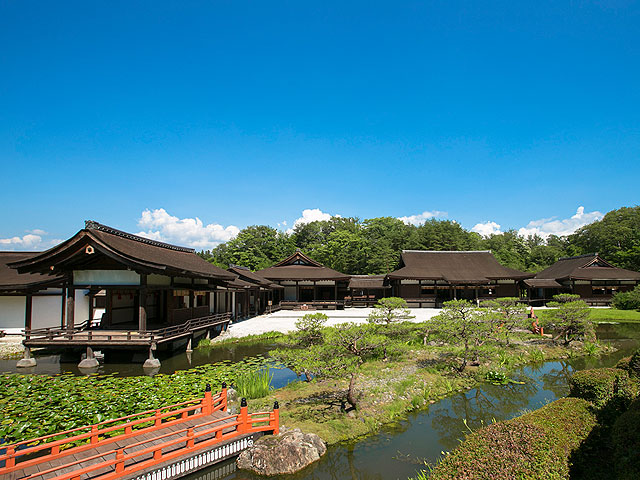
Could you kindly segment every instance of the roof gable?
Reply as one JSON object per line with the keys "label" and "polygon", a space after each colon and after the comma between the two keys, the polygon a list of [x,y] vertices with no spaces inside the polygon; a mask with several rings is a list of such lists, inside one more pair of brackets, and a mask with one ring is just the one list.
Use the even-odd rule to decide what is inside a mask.
{"label": "roof gable", "polygon": [[275,264],[274,267],[280,267],[290,265],[310,266],[317,267],[323,267],[323,265],[307,256],[298,249],[296,252],[291,255],[283,260]]}
{"label": "roof gable", "polygon": [[28,272],[49,273],[66,272],[86,266],[91,267],[95,254],[109,259],[113,263],[145,273],[157,273],[167,275],[214,279],[226,281],[236,279],[236,275],[213,265],[198,256],[193,249],[168,244],[130,234],[92,221],[87,221],[84,228],[70,239],[51,249],[24,260],[9,265],[22,273]]}
{"label": "roof gable", "polygon": [[584,279],[589,280],[593,279],[610,280],[640,280],[640,273],[615,267],[601,257],[596,253],[592,253],[578,256],[560,258],[557,262],[538,273],[535,278],[557,279],[555,280]]}

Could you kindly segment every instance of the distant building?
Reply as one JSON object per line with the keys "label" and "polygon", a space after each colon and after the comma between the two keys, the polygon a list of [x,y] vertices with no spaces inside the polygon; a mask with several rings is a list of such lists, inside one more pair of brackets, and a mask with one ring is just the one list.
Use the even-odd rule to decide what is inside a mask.
{"label": "distant building", "polygon": [[614,293],[631,290],[640,283],[640,273],[615,267],[595,253],[578,256],[561,258],[556,263],[536,274],[534,278],[524,280],[527,293],[527,297],[532,304],[543,304],[552,299],[553,295],[560,293],[570,293],[577,294],[590,305],[609,305]]}
{"label": "distant building", "polygon": [[335,308],[342,304],[349,291],[348,286],[351,276],[326,267],[310,258],[301,252],[298,251],[271,267],[255,272],[259,275],[283,287],[283,308],[294,307],[298,304],[314,304],[318,307]]}
{"label": "distant building", "polygon": [[502,266],[490,251],[433,251],[403,250],[401,257],[400,269],[387,274],[392,287],[392,295],[404,298],[411,307],[440,307],[443,302],[455,299],[463,299],[477,301],[501,297],[520,297],[519,281],[534,275]]}
{"label": "distant building", "polygon": [[[6,333],[19,333],[26,328],[33,329],[49,327],[60,327],[62,320],[62,310],[61,291],[62,279],[57,276],[23,273],[22,274],[8,266],[9,263],[27,260],[39,254],[39,252],[0,252],[0,330]],[[79,292],[79,301],[82,301],[83,292]]]}
{"label": "distant building", "polygon": [[238,275],[238,279],[234,281],[231,285],[237,288],[238,292],[236,296],[236,308],[240,316],[245,316],[260,315],[264,313],[269,313],[280,303],[284,287],[276,284],[243,266],[231,265],[227,271]]}

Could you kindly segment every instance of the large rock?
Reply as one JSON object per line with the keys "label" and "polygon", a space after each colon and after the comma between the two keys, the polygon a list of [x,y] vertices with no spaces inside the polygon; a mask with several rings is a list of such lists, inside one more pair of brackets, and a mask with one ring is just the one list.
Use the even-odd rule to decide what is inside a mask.
{"label": "large rock", "polygon": [[314,434],[304,433],[298,429],[294,429],[283,432],[276,436],[264,436],[257,440],[255,444],[241,453],[237,460],[237,466],[242,469],[249,470],[261,475],[277,475],[294,473],[304,468],[319,459],[326,451],[326,446],[320,437]]}

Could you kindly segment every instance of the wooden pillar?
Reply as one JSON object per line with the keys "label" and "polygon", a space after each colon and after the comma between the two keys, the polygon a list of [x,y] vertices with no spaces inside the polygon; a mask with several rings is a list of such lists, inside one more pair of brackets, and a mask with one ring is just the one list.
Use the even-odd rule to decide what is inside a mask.
{"label": "wooden pillar", "polygon": [[32,296],[31,292],[26,294],[25,303],[25,330],[31,330],[32,328]]}
{"label": "wooden pillar", "polygon": [[190,318],[194,318],[194,314],[195,300],[196,298],[193,290],[189,290],[189,302],[190,314]]}
{"label": "wooden pillar", "polygon": [[337,281],[334,281],[334,300],[337,301],[337,294],[338,296],[337,289]]}
{"label": "wooden pillar", "polygon": [[217,288],[214,292],[213,299],[213,309],[214,313],[218,313],[218,293]]}
{"label": "wooden pillar", "polygon": [[147,287],[146,289],[147,282],[147,278],[146,274],[140,274],[140,283],[141,287],[139,291],[138,312],[138,331],[147,331]]}
{"label": "wooden pillar", "polygon": [[296,301],[299,302],[300,300],[300,293],[299,284],[297,280],[296,283]]}
{"label": "wooden pillar", "polygon": [[112,291],[108,289],[105,289],[105,311],[106,327],[110,327],[112,323]]}
{"label": "wooden pillar", "polygon": [[88,310],[88,314],[89,326],[91,326],[91,322],[93,321],[94,311],[94,295],[93,291],[90,290],[88,296],[89,306]]}
{"label": "wooden pillar", "polygon": [[67,285],[66,306],[66,325],[67,329],[73,329],[75,324],[74,316],[75,310],[75,289],[73,285]]}
{"label": "wooden pillar", "polygon": [[61,312],[60,323],[60,327],[63,328],[65,327],[66,313],[66,284],[62,286],[61,291]]}

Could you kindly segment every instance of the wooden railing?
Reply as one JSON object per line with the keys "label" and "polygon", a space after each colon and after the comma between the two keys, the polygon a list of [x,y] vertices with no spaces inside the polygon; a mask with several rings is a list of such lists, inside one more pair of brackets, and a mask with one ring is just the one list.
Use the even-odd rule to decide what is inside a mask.
{"label": "wooden railing", "polygon": [[[47,469],[43,464],[55,459],[92,448],[96,445],[128,438],[126,434],[101,440],[96,436],[82,437],[91,439],[89,444],[59,452],[59,444],[54,453],[18,463],[15,462],[16,456],[32,454],[39,445],[0,456],[0,461],[4,460],[6,464],[0,471],[0,475],[38,464],[40,465],[40,471],[22,479],[30,480],[65,469],[72,469],[54,477],[54,480],[80,480],[81,476],[107,468],[109,472],[90,477],[102,480],[110,480],[166,462],[238,437],[260,432],[279,433],[279,407],[276,401],[273,411],[249,414],[245,400],[242,399],[240,413],[208,421],[195,426],[176,430],[119,448],[114,449],[69,462],[55,462],[59,464]],[[201,411],[210,413],[216,410],[226,410],[226,388],[213,400],[210,393],[198,401]],[[155,422],[153,426],[138,430],[131,436],[143,431],[147,433],[181,421],[158,423],[158,413],[144,420],[147,422]],[[181,419],[185,418],[183,406],[191,401],[165,408],[181,407],[169,413],[160,414],[163,418],[179,415]],[[129,450],[175,436],[179,437],[129,453]],[[25,445],[62,434],[57,434],[9,446],[15,450],[16,445]],[[78,441],[79,436],[75,435],[66,440],[70,442]],[[95,425],[86,428],[92,429],[89,435],[94,435]],[[92,463],[87,467],[79,467],[83,463]],[[116,426],[120,429],[126,428],[126,424]],[[49,442],[49,448],[57,442]],[[129,416],[119,420],[129,420]],[[75,433],[76,429],[65,433]]]}
{"label": "wooden railing", "polygon": [[[5,462],[5,466],[0,468],[0,475],[17,469],[21,469],[47,461],[88,450],[96,446],[133,437],[141,433],[151,432],[179,422],[187,418],[192,419],[209,415],[215,411],[226,411],[227,405],[227,386],[223,384],[222,391],[214,397],[208,387],[202,399],[197,399],[106,421],[100,423],[61,432],[4,446],[6,453],[0,456],[0,462]],[[34,454],[43,455],[33,459],[20,459]]]}
{"label": "wooden railing", "polygon": [[26,342],[33,340],[45,340],[65,339],[72,340],[76,334],[83,333],[81,340],[90,342],[94,341],[125,342],[137,341],[142,342],[166,341],[178,336],[200,329],[228,323],[232,317],[232,313],[219,313],[188,320],[181,324],[154,330],[133,330],[121,331],[97,330],[89,329],[93,322],[85,321],[71,329],[54,327],[30,330],[26,329],[24,333]]}

